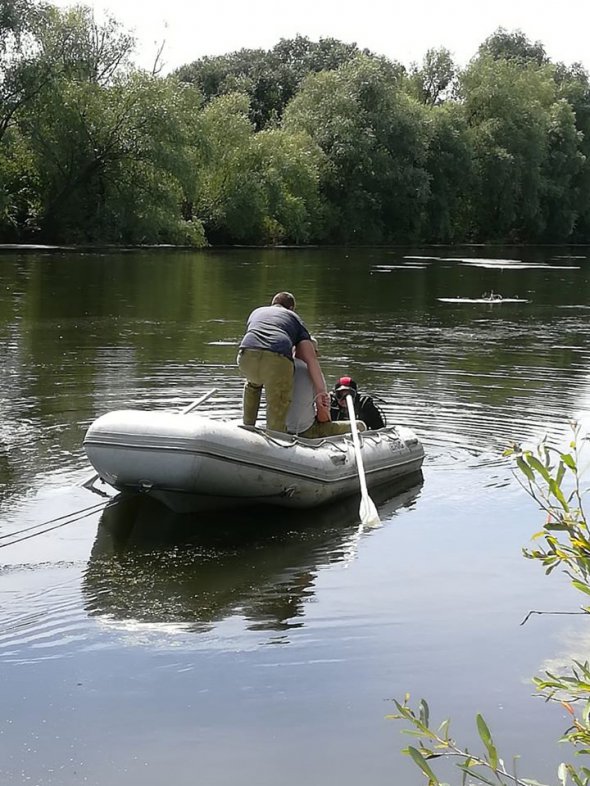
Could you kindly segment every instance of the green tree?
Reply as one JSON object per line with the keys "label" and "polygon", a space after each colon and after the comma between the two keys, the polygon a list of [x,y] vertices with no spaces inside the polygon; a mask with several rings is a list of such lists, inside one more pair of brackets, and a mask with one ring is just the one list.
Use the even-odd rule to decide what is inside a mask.
{"label": "green tree", "polygon": [[[249,115],[249,103],[246,94],[235,93],[222,96],[210,102],[197,119],[200,133],[204,141],[203,164],[199,174],[197,213],[202,218],[208,238],[214,242],[227,241],[232,232],[237,231],[238,236],[248,232],[248,226],[262,211],[259,187],[247,171],[240,171],[238,163],[244,157],[254,131]],[[231,200],[233,214],[241,216],[239,226],[228,229],[227,206]],[[240,201],[244,207],[242,211],[236,210]]]}
{"label": "green tree", "polygon": [[201,188],[198,210],[204,221],[208,237],[218,242],[244,242],[265,243],[282,241],[307,242],[315,231],[321,212],[318,183],[321,154],[310,138],[303,134],[292,134],[276,129],[256,133],[249,119],[247,98],[239,93],[217,98],[207,106],[199,119],[200,128],[205,144],[205,157],[201,175]]}
{"label": "green tree", "polygon": [[28,0],[0,0],[0,236],[8,240],[16,240],[23,225],[30,221],[37,211],[34,162],[26,139],[17,127],[19,115],[60,75],[62,68],[62,58],[67,42],[67,35],[64,30],[61,35],[44,41],[44,33],[50,26],[55,13],[51,6],[42,3],[36,4]]}
{"label": "green tree", "polygon": [[[33,99],[19,109],[16,129],[11,138],[12,149],[4,156],[5,164],[15,162],[15,150],[28,165],[28,182],[34,182],[35,198],[28,199],[28,216],[19,215],[21,237],[31,236],[33,232],[49,242],[203,242],[202,228],[198,221],[183,221],[181,207],[193,197],[199,145],[195,135],[193,119],[200,107],[200,98],[194,90],[171,79],[163,80],[133,69],[130,60],[134,40],[112,19],[98,26],[89,8],[76,8],[63,12],[53,9],[39,35],[40,48],[54,50],[53,42],[62,41],[60,68]],[[24,211],[17,191],[13,192],[11,213]]]}
{"label": "green tree", "polygon": [[454,88],[458,71],[450,52],[444,48],[438,49],[429,49],[425,55],[421,66],[413,65],[407,77],[406,88],[410,94],[428,106],[434,106],[442,102]]}
{"label": "green tree", "polygon": [[418,236],[429,191],[428,176],[424,167],[429,134],[424,108],[399,88],[388,66],[362,55],[333,72],[324,72],[308,77],[299,93],[286,110],[283,127],[288,131],[303,131],[315,140],[326,156],[327,162],[322,175],[322,193],[327,209],[327,235],[329,240],[351,242],[382,242],[390,240],[406,240]]}
{"label": "green tree", "polygon": [[17,242],[30,226],[35,226],[40,207],[39,201],[36,163],[28,142],[16,127],[11,127],[6,133],[0,143],[0,239],[5,242]]}
{"label": "green tree", "polygon": [[540,41],[531,42],[521,30],[507,31],[504,27],[500,27],[481,44],[478,50],[478,56],[483,57],[489,56],[496,60],[502,59],[515,61],[523,65],[530,63],[540,66],[550,63],[543,45]]}
{"label": "green tree", "polygon": [[[56,52],[44,57],[39,37],[46,19],[51,13],[50,7],[45,5],[36,5],[28,0],[0,0],[0,142],[11,125],[18,111],[37,95],[50,80],[57,69]],[[59,46],[57,54],[61,54]]]}
{"label": "green tree", "polygon": [[578,149],[581,162],[573,181],[569,196],[576,211],[576,218],[573,233],[573,239],[578,242],[587,242],[590,237],[590,83],[587,71],[579,63],[568,67],[557,63],[555,70],[555,78],[559,97],[565,100],[571,108],[574,114],[576,129],[578,133]]}
{"label": "green tree", "polygon": [[319,173],[323,158],[321,152],[310,137],[301,133],[290,133],[277,129],[260,132],[252,138],[248,153],[249,166],[264,189],[266,214],[264,218],[262,239],[266,242],[286,242],[307,243],[321,231],[322,209],[319,193]]}
{"label": "green tree", "polygon": [[334,70],[357,55],[359,50],[356,44],[346,44],[333,38],[325,38],[313,43],[308,37],[297,36],[293,39],[282,39],[272,50],[252,49],[242,49],[236,52],[214,57],[205,57],[179,68],[176,73],[179,79],[196,85],[207,101],[224,94],[243,91],[248,97],[250,106],[249,115],[251,120],[257,130],[276,125],[282,116],[286,106],[297,92],[302,81],[308,74],[325,70]]}
{"label": "green tree", "polygon": [[583,214],[583,205],[588,203],[589,194],[582,191],[583,180],[581,176],[584,170],[586,159],[580,148],[583,141],[583,134],[577,130],[575,114],[570,104],[563,99],[555,102],[550,108],[547,135],[547,152],[546,159],[542,167],[543,189],[540,201],[541,220],[544,227],[543,240],[553,243],[566,242],[571,238],[581,213]]}
{"label": "green tree", "polygon": [[469,126],[476,178],[472,201],[473,230],[479,240],[507,240],[536,241],[543,235],[545,228],[541,206],[544,183],[543,170],[548,153],[552,106],[555,99],[555,85],[550,65],[542,67],[512,59],[496,59],[484,54],[472,62],[462,75],[461,88],[464,109]]}
{"label": "green tree", "polygon": [[[146,74],[136,73],[103,88],[93,82],[63,81],[35,106],[41,110],[30,114],[23,123],[37,162],[41,209],[37,220],[40,234],[53,242],[115,242],[146,243],[178,241],[183,236],[181,210],[183,202],[190,198],[195,176],[190,177],[191,170],[196,168],[193,150],[197,147],[192,122],[200,100],[189,87],[181,91],[174,80],[160,80]],[[197,225],[186,226],[188,240],[195,228],[200,235]]]}
{"label": "green tree", "polygon": [[123,67],[130,68],[130,55],[134,47],[134,39],[113,19],[109,19],[102,25],[97,25],[91,9],[80,5],[64,12],[48,3],[36,3],[31,0],[0,0],[0,141],[21,109],[42,93],[53,80],[64,77],[106,85],[115,73],[120,73]]}
{"label": "green tree", "polygon": [[470,211],[471,197],[475,183],[473,155],[469,135],[469,131],[463,108],[459,103],[447,102],[442,105],[433,108],[429,114],[431,134],[425,165],[429,178],[430,186],[428,200],[426,206],[426,224],[429,233],[427,240],[447,243],[464,241],[470,237]]}

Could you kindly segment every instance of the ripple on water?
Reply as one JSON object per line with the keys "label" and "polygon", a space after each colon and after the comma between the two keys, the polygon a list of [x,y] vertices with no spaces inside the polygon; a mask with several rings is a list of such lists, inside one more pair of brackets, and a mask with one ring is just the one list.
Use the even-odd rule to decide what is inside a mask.
{"label": "ripple on water", "polygon": [[79,565],[64,567],[38,567],[34,570],[21,570],[14,568],[10,572],[3,571],[3,603],[0,612],[0,661],[23,664],[52,659],[70,657],[75,650],[86,645],[90,634],[88,617],[80,603],[80,578],[83,568]]}

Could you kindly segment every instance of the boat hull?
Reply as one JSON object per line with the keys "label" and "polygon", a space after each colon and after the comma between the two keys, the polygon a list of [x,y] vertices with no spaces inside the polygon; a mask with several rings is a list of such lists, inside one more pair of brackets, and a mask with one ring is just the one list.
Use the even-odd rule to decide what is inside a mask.
{"label": "boat hull", "polygon": [[[245,427],[234,422],[216,420],[199,415],[133,410],[121,410],[101,416],[89,427],[84,440],[84,448],[91,463],[101,479],[120,491],[145,491],[177,511],[201,510],[264,504],[295,508],[310,508],[359,492],[359,481],[354,446],[350,434],[318,440],[307,440],[280,433]],[[360,433],[364,468],[369,489],[416,472],[421,468],[424,456],[423,447],[413,432],[401,426]]]}

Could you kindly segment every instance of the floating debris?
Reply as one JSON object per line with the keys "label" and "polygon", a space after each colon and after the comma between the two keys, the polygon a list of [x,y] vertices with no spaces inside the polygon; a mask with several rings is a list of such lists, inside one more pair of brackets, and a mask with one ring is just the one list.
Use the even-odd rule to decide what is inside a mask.
{"label": "floating debris", "polygon": [[436,299],[441,302],[452,303],[467,303],[488,304],[511,303],[528,303],[530,300],[517,297],[505,297],[493,291],[489,293],[484,293],[480,298],[472,298],[456,296],[454,297],[440,297]]}

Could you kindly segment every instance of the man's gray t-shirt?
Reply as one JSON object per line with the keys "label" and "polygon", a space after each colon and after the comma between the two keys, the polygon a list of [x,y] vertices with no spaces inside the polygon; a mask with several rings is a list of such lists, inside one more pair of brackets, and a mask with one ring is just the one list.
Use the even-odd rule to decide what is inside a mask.
{"label": "man's gray t-shirt", "polygon": [[303,340],[310,340],[310,334],[300,318],[295,312],[278,305],[260,307],[254,310],[248,318],[246,332],[240,344],[240,349],[255,349],[271,351],[282,355],[291,360],[293,347]]}
{"label": "man's gray t-shirt", "polygon": [[286,427],[288,432],[294,434],[302,433],[311,427],[315,421],[314,389],[307,365],[303,360],[295,357],[294,362],[293,391],[291,404],[286,419]]}

